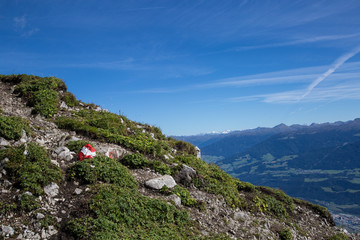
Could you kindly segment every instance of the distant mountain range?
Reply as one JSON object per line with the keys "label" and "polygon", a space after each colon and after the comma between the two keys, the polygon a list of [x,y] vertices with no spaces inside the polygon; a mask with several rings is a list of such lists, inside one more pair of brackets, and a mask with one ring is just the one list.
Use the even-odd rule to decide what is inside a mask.
{"label": "distant mountain range", "polygon": [[243,181],[247,181],[257,185],[263,185],[280,188],[292,196],[305,199],[325,206],[335,213],[346,213],[360,216],[360,117],[352,121],[306,125],[289,125],[281,124],[273,128],[259,128],[241,131],[233,131],[226,134],[209,134],[194,136],[187,136],[177,137],[200,147],[202,152],[203,160],[216,163],[227,172]]}

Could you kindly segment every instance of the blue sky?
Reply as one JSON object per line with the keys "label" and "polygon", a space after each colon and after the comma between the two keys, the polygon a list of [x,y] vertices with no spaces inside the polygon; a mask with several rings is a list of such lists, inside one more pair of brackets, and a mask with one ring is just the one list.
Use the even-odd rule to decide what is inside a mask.
{"label": "blue sky", "polygon": [[113,112],[123,114],[132,120],[159,126],[166,135],[186,135],[216,131],[249,129],[260,126],[271,127],[281,123],[290,124],[306,124],[350,120],[360,116],[360,0],[277,1],[263,0],[254,1],[176,0],[158,1],[84,0],[0,0],[0,74],[14,74],[23,73],[44,76],[55,76],[64,80],[70,91],[83,101],[96,103]]}

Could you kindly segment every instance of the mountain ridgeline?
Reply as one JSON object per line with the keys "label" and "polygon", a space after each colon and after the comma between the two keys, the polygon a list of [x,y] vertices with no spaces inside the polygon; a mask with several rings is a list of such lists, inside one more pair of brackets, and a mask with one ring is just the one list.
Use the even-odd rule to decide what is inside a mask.
{"label": "mountain ridgeline", "polygon": [[[41,77],[23,74],[19,75],[0,75],[0,239],[137,239],[170,240],[191,239],[197,240],[256,239],[278,239],[282,240],[299,239],[355,239],[359,236],[336,227],[333,218],[325,207],[289,196],[279,189],[254,185],[234,178],[214,164],[208,164],[197,157],[197,149],[190,143],[165,136],[158,127],[133,121],[122,115],[114,114],[94,104],[88,104],[78,100],[67,88],[63,81],[55,77]],[[299,157],[301,153],[288,155],[278,160],[276,155],[256,153],[246,146],[249,152],[244,155],[236,155],[237,160],[246,163],[239,172],[229,171],[242,177],[243,172],[262,169],[257,163],[263,160],[281,165]],[[217,158],[222,167],[234,170],[231,159],[227,157]],[[271,137],[268,132],[266,137],[253,138],[253,148]],[[79,161],[78,154],[81,150],[86,156],[93,149],[91,157]],[[343,146],[344,150],[352,146],[350,142]],[[358,177],[351,180],[356,184]],[[328,188],[329,192],[338,190]],[[328,149],[329,144],[323,144]]]}
{"label": "mountain ridgeline", "polygon": [[[360,119],[358,118],[353,121],[306,125],[295,125],[287,126],[282,124],[272,128],[259,128],[251,130],[229,132],[228,134],[179,137],[178,138],[201,146],[203,160],[215,163],[231,175],[243,181],[247,181],[257,185],[262,185],[279,188],[292,196],[305,199],[326,206],[335,214],[340,213],[351,214],[360,217]],[[349,229],[358,231],[359,222],[355,220],[354,224],[350,224]]]}

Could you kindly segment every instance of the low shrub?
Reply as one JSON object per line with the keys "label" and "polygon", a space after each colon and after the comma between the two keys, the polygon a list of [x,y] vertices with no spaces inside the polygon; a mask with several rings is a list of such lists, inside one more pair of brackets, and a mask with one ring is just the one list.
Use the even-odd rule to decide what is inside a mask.
{"label": "low shrub", "polygon": [[158,173],[163,174],[171,175],[172,172],[170,167],[164,163],[160,161],[156,160],[154,161],[153,161],[149,163],[149,167],[154,170],[154,171]]}
{"label": "low shrub", "polygon": [[192,180],[195,186],[200,189],[207,192],[223,196],[226,202],[230,207],[235,208],[244,208],[245,202],[240,195],[238,188],[238,182],[240,181],[232,177],[226,173],[217,166],[212,164],[208,164],[192,155],[188,155],[186,156],[177,156],[174,161],[181,164],[185,164],[195,169],[198,173],[197,177]]}
{"label": "low shrub", "polygon": [[13,81],[18,83],[14,89],[14,93],[17,93],[26,100],[29,106],[33,107],[33,112],[38,113],[47,118],[52,117],[58,111],[59,101],[59,96],[58,91],[66,91],[66,86],[64,82],[60,79],[53,77],[45,77],[43,78],[35,76],[27,75],[18,75],[12,77]]}
{"label": "low shrub", "polygon": [[17,207],[16,203],[12,202],[9,202],[4,200],[0,200],[0,215],[5,215],[10,213],[16,210],[17,208]]}
{"label": "low shrub", "polygon": [[291,229],[286,228],[284,229],[279,232],[279,236],[280,240],[291,240],[293,239],[292,234],[290,230]]}
{"label": "low shrub", "polygon": [[58,110],[59,100],[58,92],[54,90],[48,89],[42,89],[44,90],[39,90],[33,93],[29,101],[29,106],[33,107],[33,112],[34,114],[38,114],[38,113],[47,118],[51,117],[55,114],[56,114]]}
{"label": "low shrub", "polygon": [[3,159],[6,157],[10,160],[4,164],[4,167],[9,174],[10,178],[14,181],[14,185],[26,191],[30,191],[34,194],[39,195],[43,194],[43,187],[47,185],[52,182],[59,182],[62,178],[62,174],[60,169],[56,165],[52,164],[44,147],[42,147],[34,143],[29,143],[28,146],[24,145],[17,147],[11,147],[0,151],[0,158]]}
{"label": "low shrub", "polygon": [[130,191],[129,189],[120,187],[112,184],[99,186],[98,192],[92,199],[90,203],[90,212],[87,216],[69,221],[66,228],[69,234],[73,236],[77,239],[83,239],[87,238],[92,239],[150,239],[156,240],[165,239],[199,239],[197,230],[194,228],[187,212],[179,210],[163,201],[142,196],[136,191]]}
{"label": "low shrub", "polygon": [[239,191],[248,192],[256,192],[256,187],[250,183],[246,182],[238,181],[237,184],[237,188]]}
{"label": "low shrub", "polygon": [[266,214],[271,214],[279,218],[284,218],[288,217],[288,214],[284,205],[281,201],[276,200],[274,197],[267,195],[263,194],[259,194],[253,198],[253,203],[254,201],[256,209],[259,211]]}
{"label": "low shrub", "polygon": [[79,140],[75,141],[69,141],[66,145],[66,146],[69,150],[74,152],[77,153],[81,151],[82,147],[86,145],[87,144],[91,144],[90,142],[82,140]]}
{"label": "low shrub", "polygon": [[24,194],[19,197],[18,206],[21,211],[29,212],[34,210],[40,208],[41,205],[40,204],[36,198],[35,196],[28,194]]}
{"label": "low shrub", "polygon": [[109,158],[104,156],[96,156],[95,158],[89,159],[84,159],[83,161],[77,162],[73,165],[69,167],[68,172],[71,178],[78,180],[85,184],[89,183],[93,184],[99,181],[106,183],[113,183],[119,186],[134,189],[138,186],[137,182],[132,176],[128,169],[120,163],[114,159]]}
{"label": "low shrub", "polygon": [[180,197],[181,201],[182,204],[186,206],[192,207],[197,205],[197,201],[192,197],[191,196],[189,192],[186,188],[181,187],[178,185],[177,185],[170,191],[174,194],[178,195]]}
{"label": "low shrub", "polygon": [[321,216],[321,217],[325,219],[333,226],[335,226],[335,223],[330,213],[327,208],[324,207],[316,204],[314,204],[310,202],[295,198],[294,197],[294,202],[302,206],[308,207],[310,209]]}
{"label": "low shrub", "polygon": [[133,169],[144,168],[148,166],[149,166],[149,160],[146,159],[142,154],[138,153],[134,154],[129,154],[124,157],[121,161],[121,163],[128,167]]}
{"label": "low shrub", "polygon": [[343,233],[338,233],[334,235],[326,239],[329,240],[348,240],[349,238]]}
{"label": "low shrub", "polygon": [[288,211],[291,212],[294,210],[294,202],[293,198],[285,194],[282,190],[278,189],[276,189],[264,186],[259,186],[255,188],[261,191],[261,192],[276,198],[277,200],[282,202]]}
{"label": "low shrub", "polygon": [[29,125],[27,121],[20,117],[10,116],[6,116],[0,115],[0,136],[8,140],[19,140],[22,136],[23,131],[24,129],[27,133],[31,133]]}
{"label": "low shrub", "polygon": [[66,92],[62,95],[61,100],[65,102],[67,106],[72,107],[78,106],[79,102],[73,94],[69,92]]}

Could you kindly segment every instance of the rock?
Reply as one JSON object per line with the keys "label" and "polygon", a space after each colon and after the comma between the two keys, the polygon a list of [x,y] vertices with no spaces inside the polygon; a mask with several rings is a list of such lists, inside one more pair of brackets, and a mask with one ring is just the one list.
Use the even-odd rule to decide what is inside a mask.
{"label": "rock", "polygon": [[150,188],[159,190],[160,189],[164,186],[169,187],[167,188],[172,188],[176,186],[177,185],[175,181],[172,176],[168,175],[165,175],[160,177],[152,179],[151,179],[145,182],[145,185]]}
{"label": "rock", "polygon": [[23,194],[25,195],[32,196],[33,194],[31,192],[27,191]]}
{"label": "rock", "polygon": [[59,167],[60,167],[59,163],[55,160],[51,160],[51,163]]}
{"label": "rock", "polygon": [[70,161],[75,157],[72,155],[76,153],[72,152],[68,152],[62,151],[64,152],[61,152],[58,156],[60,160]]}
{"label": "rock", "polygon": [[78,195],[82,193],[84,191],[82,189],[78,188],[76,188],[74,192],[77,196]]}
{"label": "rock", "polygon": [[[70,141],[77,141],[81,140],[81,139],[75,136],[72,136],[70,139]],[[75,134],[76,134],[76,133],[75,132]]]}
{"label": "rock", "polygon": [[41,219],[46,218],[44,217],[46,216],[41,213],[37,213],[36,217],[37,219]]}
{"label": "rock", "polygon": [[23,234],[23,238],[26,239],[41,239],[39,234],[37,234],[33,232],[30,230],[26,229]]}
{"label": "rock", "polygon": [[45,140],[43,138],[39,138],[35,140],[39,145],[44,146],[45,144]]}
{"label": "rock", "polygon": [[178,195],[174,194],[170,195],[168,198],[169,200],[174,202],[176,206],[181,206],[181,199]]}
{"label": "rock", "polygon": [[62,152],[64,151],[69,152],[70,150],[66,147],[59,147],[55,149],[54,152],[58,155]]}
{"label": "rock", "polygon": [[61,108],[68,109],[69,108],[65,102],[63,101],[62,100],[60,107]]}
{"label": "rock", "polygon": [[2,232],[2,236],[8,237],[14,235],[15,231],[14,230],[11,226],[1,225]]}
{"label": "rock", "polygon": [[195,170],[192,168],[184,164],[180,170],[176,175],[175,178],[176,182],[177,182],[181,183],[185,185],[189,184],[196,175],[197,174]]}
{"label": "rock", "polygon": [[249,217],[245,212],[241,211],[237,212],[235,212],[234,215],[234,219],[237,220],[247,220]]}
{"label": "rock", "polygon": [[6,180],[4,180],[3,185],[6,189],[7,188],[11,186],[12,184],[10,181]]}
{"label": "rock", "polygon": [[201,152],[200,147],[199,149],[196,145],[195,149],[197,153],[196,157],[200,159],[201,159]]}
{"label": "rock", "polygon": [[53,197],[57,195],[59,192],[59,187],[56,183],[52,183],[44,187],[44,191],[49,197]]}
{"label": "rock", "polygon": [[27,138],[26,131],[24,130],[22,130],[22,136],[20,140],[18,140],[22,143],[26,143],[27,142]]}
{"label": "rock", "polygon": [[9,161],[9,159],[8,158],[4,158],[0,163],[0,168],[4,166],[5,163]]}
{"label": "rock", "polygon": [[10,144],[6,139],[2,138],[0,138],[0,146],[9,146]]}

